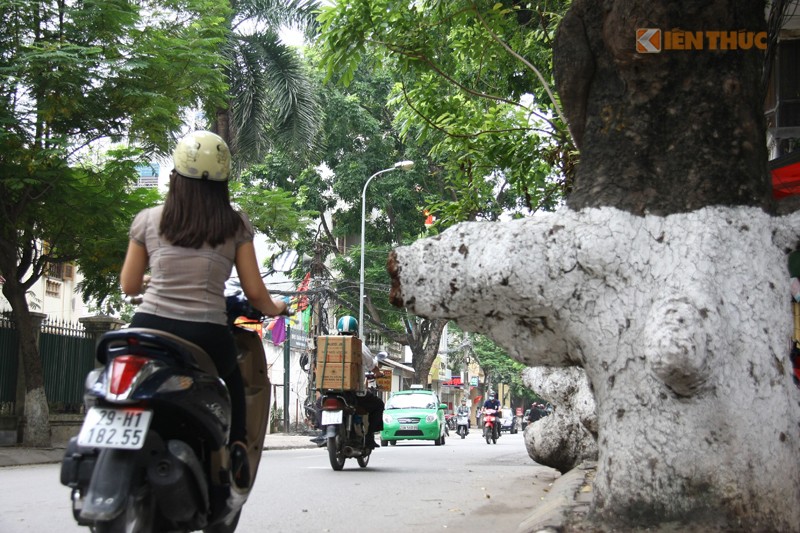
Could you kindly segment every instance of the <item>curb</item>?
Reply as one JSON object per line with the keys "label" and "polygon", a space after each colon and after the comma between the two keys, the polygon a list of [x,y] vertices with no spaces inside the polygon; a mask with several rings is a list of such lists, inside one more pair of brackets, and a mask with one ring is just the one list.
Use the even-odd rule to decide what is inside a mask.
{"label": "curb", "polygon": [[529,516],[518,525],[517,533],[556,533],[564,531],[565,526],[574,515],[588,513],[592,498],[592,483],[596,470],[596,462],[585,461],[557,479],[546,497]]}
{"label": "curb", "polygon": [[[48,448],[37,448],[17,447],[0,447],[0,468],[7,467],[60,463],[62,461],[66,448],[59,446]],[[265,441],[263,448],[264,451],[273,451],[299,449],[315,449],[318,447],[313,443],[309,442],[307,437],[303,436],[298,438],[280,439],[284,441],[271,442]]]}

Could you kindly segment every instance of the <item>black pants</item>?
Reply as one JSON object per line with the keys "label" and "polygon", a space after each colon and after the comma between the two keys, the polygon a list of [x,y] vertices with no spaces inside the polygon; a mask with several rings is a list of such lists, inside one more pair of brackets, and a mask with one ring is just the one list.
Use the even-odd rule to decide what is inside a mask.
{"label": "black pants", "polygon": [[368,392],[363,396],[356,396],[356,405],[364,409],[368,412],[368,422],[370,432],[377,432],[383,430],[383,424],[382,417],[384,409],[384,402],[377,396],[369,392]]}
{"label": "black pants", "polygon": [[[373,394],[368,392],[363,396],[359,396],[352,392],[346,393],[347,402],[357,407],[366,410],[368,414],[368,423],[370,432],[377,432],[383,430],[383,422],[382,418],[384,409],[384,402],[378,397]],[[322,410],[321,406],[322,400],[321,396],[316,403],[319,408],[317,412],[317,427],[324,432],[325,428],[321,423]]]}
{"label": "black pants", "polygon": [[186,321],[164,318],[145,313],[136,313],[131,322],[130,327],[154,329],[171,333],[203,348],[209,355],[213,361],[220,376],[225,381],[231,400],[232,408],[230,434],[230,442],[246,440],[246,434],[245,416],[246,410],[244,384],[240,370],[236,362],[237,350],[232,333],[227,325]]}

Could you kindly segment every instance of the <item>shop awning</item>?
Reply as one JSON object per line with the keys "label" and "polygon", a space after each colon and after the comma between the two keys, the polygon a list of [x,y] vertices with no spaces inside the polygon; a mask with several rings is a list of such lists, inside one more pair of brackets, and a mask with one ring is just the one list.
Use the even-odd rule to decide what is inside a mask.
{"label": "shop awning", "polygon": [[778,200],[793,195],[800,195],[800,151],[796,151],[769,162],[773,188],[773,197]]}
{"label": "shop awning", "polygon": [[388,366],[414,374],[416,372],[413,368],[387,358],[380,362],[380,364]]}

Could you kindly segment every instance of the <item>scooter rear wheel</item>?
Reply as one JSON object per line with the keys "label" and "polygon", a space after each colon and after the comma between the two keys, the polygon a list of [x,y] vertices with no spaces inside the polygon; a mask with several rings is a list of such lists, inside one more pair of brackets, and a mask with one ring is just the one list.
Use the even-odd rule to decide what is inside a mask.
{"label": "scooter rear wheel", "polygon": [[338,471],[342,470],[346,460],[346,458],[343,453],[339,444],[342,442],[340,437],[329,437],[327,443],[327,448],[329,456],[329,460],[333,470]]}

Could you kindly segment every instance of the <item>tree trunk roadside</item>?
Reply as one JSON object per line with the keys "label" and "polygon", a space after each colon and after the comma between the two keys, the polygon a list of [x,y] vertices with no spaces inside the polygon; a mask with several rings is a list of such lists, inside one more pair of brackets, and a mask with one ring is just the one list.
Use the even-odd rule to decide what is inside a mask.
{"label": "tree trunk roadside", "polygon": [[800,213],[776,220],[759,209],[715,207],[666,217],[639,217],[611,208],[563,211],[505,223],[463,223],[432,239],[425,239],[394,251],[392,301],[422,316],[454,320],[463,330],[487,334],[526,366],[583,367],[596,399],[598,462],[593,493],[593,518],[625,529],[687,519],[702,520],[730,531],[800,531],[800,466],[800,394],[792,382],[788,356],[791,321],[785,253],[800,238]]}
{"label": "tree trunk roadside", "polygon": [[409,336],[412,340],[411,348],[412,352],[412,365],[415,371],[414,376],[414,383],[427,385],[427,379],[433,364],[438,354],[442,334],[447,322],[446,320],[433,320],[429,321],[425,321],[421,324],[413,331],[409,332]]}
{"label": "tree trunk roadside", "polygon": [[38,333],[40,329],[41,319],[35,319],[30,312],[23,289],[15,290],[18,286],[15,282],[5,284],[3,290],[5,295],[11,304],[19,336],[19,347],[20,361],[23,371],[25,389],[24,396],[24,429],[22,437],[22,444],[26,446],[39,447],[51,447],[51,440],[49,414],[49,409],[44,387],[42,363],[38,347]]}
{"label": "tree trunk roadside", "polygon": [[[567,209],[503,223],[462,223],[437,236],[396,249],[389,265],[393,280],[392,302],[425,317],[454,320],[463,330],[484,333],[504,347],[512,357],[529,366],[583,367],[596,402],[598,459],[591,513],[598,530],[627,530],[670,522],[704,524],[714,531],[800,531],[800,393],[792,382],[789,356],[792,322],[786,254],[800,245],[800,213],[773,218],[760,80],[764,53],[752,45],[746,49],[722,49],[718,35],[714,50],[711,32],[759,33],[766,29],[765,2],[737,0],[655,2],[575,0],[558,29],[554,50],[554,73],[566,116],[581,153]],[[662,49],[660,54],[641,54],[636,49],[637,29],[661,30],[663,47],[667,31],[697,31],[705,47],[694,50]]]}
{"label": "tree trunk roadside", "polygon": [[[691,211],[709,205],[744,205],[771,209],[761,79],[765,53],[756,47],[732,50],[712,49],[712,31],[746,31],[745,36],[766,31],[765,1],[714,1],[696,0],[644,2],[621,0],[606,2],[575,0],[559,27],[554,44],[554,74],[564,110],[580,150],[580,160],[567,204],[572,208],[612,206],[637,214],[665,214]],[[666,31],[697,31],[705,40],[703,50],[666,50]],[[638,53],[636,46],[636,30],[643,28],[661,30],[662,53]]]}

